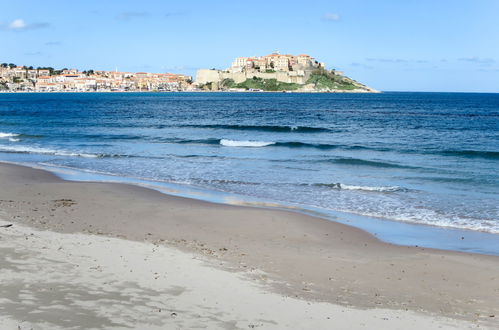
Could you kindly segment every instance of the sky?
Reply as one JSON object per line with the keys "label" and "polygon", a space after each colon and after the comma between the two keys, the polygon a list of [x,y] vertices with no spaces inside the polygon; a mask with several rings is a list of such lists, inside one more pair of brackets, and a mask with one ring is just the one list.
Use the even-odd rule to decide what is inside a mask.
{"label": "sky", "polygon": [[332,68],[342,71],[349,77],[380,90],[391,91],[499,92],[499,0],[371,0],[245,1],[89,0],[58,1],[52,0],[0,0],[0,62],[14,63],[19,65],[85,69],[184,73],[194,75],[198,68],[228,68],[235,57],[264,55],[277,51],[286,54],[308,54]]}

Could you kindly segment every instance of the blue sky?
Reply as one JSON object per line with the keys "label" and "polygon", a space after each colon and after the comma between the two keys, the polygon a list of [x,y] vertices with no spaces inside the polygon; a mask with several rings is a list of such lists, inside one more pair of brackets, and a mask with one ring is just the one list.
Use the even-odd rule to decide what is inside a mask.
{"label": "blue sky", "polygon": [[333,68],[344,71],[348,76],[381,90],[418,91],[454,91],[499,92],[499,0],[432,0],[266,1],[156,1],[152,0],[132,1],[125,0],[45,1],[0,0],[0,62],[11,62],[22,65],[62,67],[128,71],[173,72],[194,74],[197,68],[226,68],[236,56],[265,55],[275,50],[291,54],[308,53]]}

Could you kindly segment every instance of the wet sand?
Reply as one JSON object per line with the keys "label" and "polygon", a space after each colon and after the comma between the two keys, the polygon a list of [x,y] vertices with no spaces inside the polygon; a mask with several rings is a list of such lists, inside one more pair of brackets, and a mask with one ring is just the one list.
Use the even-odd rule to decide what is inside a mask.
{"label": "wet sand", "polygon": [[[165,252],[182,254],[184,261],[203,257],[203,271],[221,272],[210,277],[210,285],[226,289],[227,278],[234,280],[233,292],[252,283],[251,288],[243,291],[289,301],[289,313],[283,311],[265,314],[270,323],[263,323],[262,328],[286,328],[285,324],[294,324],[293,315],[306,319],[300,306],[314,306],[308,323],[313,328],[331,328],[325,312],[330,310],[340,323],[342,313],[337,308],[353,312],[352,328],[375,326],[374,319],[380,319],[393,328],[420,328],[426,325],[463,327],[496,325],[499,306],[499,257],[399,246],[384,243],[359,229],[293,212],[216,204],[162,194],[153,190],[123,184],[67,182],[45,171],[0,163],[0,218],[15,225],[10,228],[0,228],[0,238],[4,249],[13,249],[8,240],[17,241],[2,232],[33,229],[35,238],[54,234],[54,240],[96,241],[107,239],[108,253],[114,248],[129,253],[143,247],[144,251],[136,256],[137,261],[153,246]],[[249,305],[238,299],[220,309],[222,315],[237,310],[229,321],[256,320],[253,312],[270,301],[262,298]],[[2,258],[0,278],[6,278],[8,260],[42,260],[46,257],[43,251],[35,258],[28,248],[26,257]],[[14,313],[4,298],[0,304],[0,315],[9,316],[12,322],[19,321],[19,314]],[[99,289],[95,289],[89,303],[100,306]],[[81,252],[73,245],[66,252],[73,256]],[[171,263],[155,264],[166,273]],[[187,267],[178,273],[187,274],[200,270]],[[131,269],[144,270],[146,266],[135,262]],[[73,295],[54,289],[70,301]],[[245,328],[258,323],[237,324],[233,326]],[[382,317],[380,311],[389,311],[391,317]],[[102,267],[111,267],[114,261],[109,260]],[[2,290],[10,290],[8,286],[2,281]],[[48,306],[52,304],[49,296],[45,301]],[[167,281],[164,288],[175,285]],[[189,282],[181,282],[184,287],[189,287]],[[95,249],[90,256],[99,256]],[[117,269],[124,266],[116,261]],[[203,289],[199,284],[194,291]],[[219,298],[227,300],[221,292]],[[54,253],[48,252],[51,261]],[[200,309],[197,314],[205,316]]]}

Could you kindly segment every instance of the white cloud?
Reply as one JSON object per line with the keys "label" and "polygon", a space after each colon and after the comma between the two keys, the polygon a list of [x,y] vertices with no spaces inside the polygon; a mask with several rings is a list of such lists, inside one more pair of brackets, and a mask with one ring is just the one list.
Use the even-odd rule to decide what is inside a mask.
{"label": "white cloud", "polygon": [[331,21],[329,22],[335,21],[339,21],[340,19],[340,15],[335,13],[326,13],[322,18],[323,21]]}
{"label": "white cloud", "polygon": [[8,28],[14,30],[24,29],[28,26],[27,25],[23,19],[15,19],[15,20],[11,22],[8,26]]}
{"label": "white cloud", "polygon": [[15,31],[23,31],[37,29],[41,28],[45,28],[49,26],[49,23],[42,22],[30,24],[26,23],[24,19],[18,18],[7,24],[1,24],[0,22],[0,29]]}

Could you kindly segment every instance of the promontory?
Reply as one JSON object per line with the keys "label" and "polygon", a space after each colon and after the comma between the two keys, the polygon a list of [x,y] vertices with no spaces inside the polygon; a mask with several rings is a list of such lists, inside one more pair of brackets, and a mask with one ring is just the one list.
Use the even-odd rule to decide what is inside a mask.
{"label": "promontory", "polygon": [[346,76],[342,72],[335,70],[327,70],[325,64],[306,54],[294,55],[286,55],[275,52],[269,55],[257,57],[237,57],[227,70],[207,69],[201,69],[197,71],[196,82],[199,88],[208,91],[285,91],[308,92],[346,92],[369,93],[378,93],[378,91],[360,83]]}

